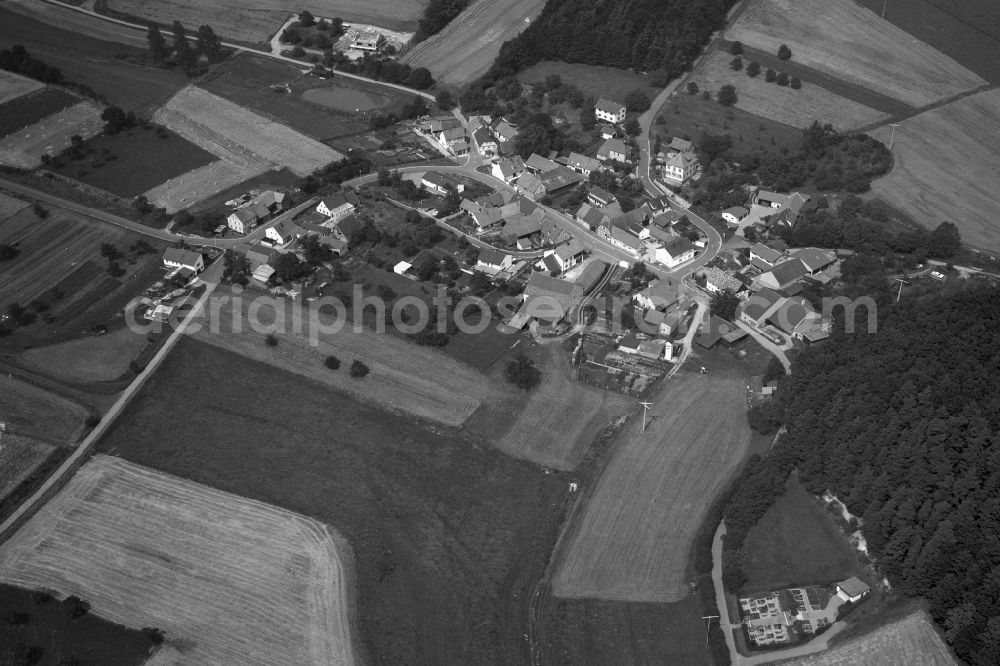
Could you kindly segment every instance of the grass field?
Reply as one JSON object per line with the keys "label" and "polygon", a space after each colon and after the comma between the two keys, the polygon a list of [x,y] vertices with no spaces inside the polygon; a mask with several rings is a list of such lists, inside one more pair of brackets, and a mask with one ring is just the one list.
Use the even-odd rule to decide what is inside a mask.
{"label": "grass field", "polygon": [[[304,335],[296,335],[290,322],[284,327],[288,331],[276,333],[280,343],[274,348],[264,345],[264,333],[254,331],[248,318],[251,298],[242,298],[238,311],[238,329],[233,324],[235,306],[230,302],[220,307],[219,331],[212,331],[207,325],[195,335],[199,340],[287,370],[347,393],[360,401],[374,404],[393,411],[416,416],[452,426],[459,426],[482,404],[500,400],[503,391],[491,386],[486,376],[430,347],[422,347],[395,336],[378,334],[366,330],[356,334],[348,323],[340,333],[318,333],[315,347],[309,340],[309,312],[298,313]],[[362,380],[350,378],[345,369],[356,358],[364,361],[372,372]],[[322,363],[329,354],[340,359],[344,367],[338,371],[330,371]],[[263,308],[257,317],[265,326],[274,321],[274,308]],[[321,321],[329,325],[333,321],[325,315]],[[270,301],[283,306],[287,300]],[[288,317],[297,317],[290,308]]]}
{"label": "grass field", "polygon": [[742,591],[748,593],[761,592],[794,586],[823,585],[855,575],[864,576],[864,568],[857,559],[856,551],[816,500],[806,492],[794,475],[789,481],[786,492],[750,531],[742,549],[743,567],[748,579]]}
{"label": "grass field", "polygon": [[[1000,45],[1000,20],[993,0],[965,0],[958,2],[951,0],[895,0],[885,5],[885,19],[944,53],[980,76],[995,84],[1000,84],[1000,61],[995,57]],[[855,0],[875,13],[881,13],[884,3],[880,0]]]}
{"label": "grass field", "polygon": [[0,580],[23,587],[52,589],[61,595],[74,594],[91,602],[93,613],[122,625],[159,627],[166,635],[164,649],[176,652],[187,663],[322,663],[345,665],[353,663],[349,597],[350,548],[323,524],[287,511],[157,472],[113,457],[96,456],[75,474],[68,485],[0,548]]}
{"label": "grass field", "polygon": [[[79,161],[65,160],[63,167],[53,171],[125,198],[130,199],[170,179],[215,161],[215,156],[169,130],[163,135],[157,133],[152,125],[145,125],[111,135],[101,134],[86,142],[86,151],[94,150],[89,156]],[[114,157],[113,161],[106,158],[105,151]]]}
{"label": "grass field", "polygon": [[[243,53],[233,57],[214,68],[199,84],[202,88],[262,115],[283,123],[304,134],[318,140],[322,140],[363,131],[369,126],[367,120],[330,111],[311,104],[301,98],[302,91],[318,81],[331,86],[332,82],[309,76],[303,78],[301,68],[292,64]],[[275,92],[270,89],[270,85],[283,85],[298,81],[293,87],[293,94]],[[382,91],[390,90],[381,86]]]}
{"label": "grass field", "polygon": [[0,163],[17,167],[28,168],[41,165],[41,154],[46,153],[53,155],[63,151],[71,145],[71,137],[77,135],[87,139],[102,131],[104,123],[100,120],[101,110],[95,103],[87,101],[78,103],[51,114],[0,139]]}
{"label": "grass field", "polygon": [[[527,659],[524,644],[530,592],[551,550],[568,478],[510,458],[454,430],[422,427],[411,419],[374,409],[302,377],[184,338],[99,446],[132,461],[301,513],[330,524],[349,541],[357,557],[358,626],[370,663],[457,664],[524,663]],[[225,377],[220,381],[205,381],[205,377]]]}
{"label": "grass field", "polygon": [[87,412],[84,407],[72,401],[21,380],[9,374],[0,374],[0,418],[6,425],[6,431],[14,435],[27,437],[50,444],[59,445],[75,443],[82,431]]}
{"label": "grass field", "polygon": [[0,223],[22,210],[26,208],[30,205],[27,201],[0,192]]}
{"label": "grass field", "polygon": [[726,33],[727,38],[773,53],[784,43],[790,47],[795,61],[916,106],[921,106],[982,85],[985,81],[949,58],[851,0],[754,0]]}
{"label": "grass field", "polygon": [[0,433],[0,501],[4,498],[33,472],[52,452],[53,446],[44,442],[28,437],[13,434],[9,432]]}
{"label": "grass field", "polygon": [[[147,42],[142,32],[117,27],[104,21],[47,3],[30,0],[6,0],[0,4],[0,44],[22,44],[36,57],[60,69],[66,80],[86,86],[105,97],[107,101],[145,117],[187,83],[186,77],[178,72],[132,63],[143,62]],[[119,42],[126,38],[129,46]]]}
{"label": "grass field", "polygon": [[177,19],[186,25],[197,26],[208,23],[223,39],[251,43],[266,42],[291,14],[308,10],[318,17],[339,17],[348,22],[369,23],[397,30],[413,30],[427,0],[373,0],[363,3],[345,0],[243,0],[237,4],[214,0],[171,0],[165,3],[147,0],[107,0],[109,10],[168,25]]}
{"label": "grass field", "polygon": [[487,71],[493,63],[503,43],[519,35],[540,12],[545,0],[475,0],[440,32],[419,44],[401,59],[410,65],[427,67],[437,80],[453,85],[461,85],[469,82]]}
{"label": "grass field", "polygon": [[[0,105],[17,98],[35,90],[42,88],[44,84],[24,76],[9,72],[0,70]],[[6,108],[1,105],[0,109]]]}
{"label": "grass field", "polygon": [[570,539],[564,546],[553,581],[553,594],[559,597],[671,602],[683,600],[688,594],[687,567],[691,545],[710,504],[741,463],[752,439],[745,415],[745,381],[738,373],[699,375],[692,370],[679,372],[654,399],[646,432],[642,434],[640,419],[633,419],[619,435],[616,451],[585,505]]}
{"label": "grass field", "polygon": [[21,355],[22,359],[48,375],[74,382],[90,382],[109,381],[120,377],[129,370],[129,365],[149,344],[146,337],[123,326],[102,335],[90,335],[74,340],[29,349]]}
{"label": "grass field", "polygon": [[6,136],[36,123],[41,119],[70,107],[81,101],[79,97],[59,88],[47,86],[29,92],[0,104],[0,137]]}
{"label": "grass field", "polygon": [[574,84],[587,94],[592,95],[596,98],[606,97],[623,103],[627,94],[633,90],[638,89],[646,91],[651,101],[661,90],[650,86],[648,77],[621,69],[575,63],[544,61],[525,69],[517,75],[520,80],[526,82],[541,82],[549,75],[559,75],[564,82]]}
{"label": "grass field", "polygon": [[730,66],[731,54],[717,50],[701,61],[689,78],[697,84],[701,90],[708,90],[715,95],[723,85],[732,84],[736,89],[738,100],[735,107],[756,115],[798,128],[808,127],[814,120],[832,124],[840,130],[847,130],[875,123],[887,119],[888,115],[840,96],[808,81],[798,90],[766,82],[763,75],[751,78],[743,71],[734,71]]}
{"label": "grass field", "polygon": [[800,666],[953,666],[958,664],[926,612],[920,611],[866,634],[832,646],[823,652],[784,663]]}
{"label": "grass field", "polygon": [[[872,194],[904,212],[925,227],[932,228],[943,221],[952,221],[958,226],[964,242],[977,248],[1000,252],[1000,205],[996,197],[996,183],[1000,181],[1000,169],[996,157],[1000,149],[1000,90],[992,90],[967,97],[908,119],[897,127],[893,149],[895,159],[893,170],[887,175],[872,182]],[[873,131],[871,135],[888,144],[892,128],[886,126]]]}
{"label": "grass field", "polygon": [[64,605],[53,599],[40,603],[34,591],[8,585],[0,585],[0,617],[9,618],[18,613],[28,616],[25,624],[6,622],[0,623],[0,664],[28,664],[27,651],[32,647],[41,647],[43,664],[115,664],[119,666],[138,666],[146,662],[154,646],[152,640],[137,629],[110,622],[89,613],[80,618],[71,619]]}

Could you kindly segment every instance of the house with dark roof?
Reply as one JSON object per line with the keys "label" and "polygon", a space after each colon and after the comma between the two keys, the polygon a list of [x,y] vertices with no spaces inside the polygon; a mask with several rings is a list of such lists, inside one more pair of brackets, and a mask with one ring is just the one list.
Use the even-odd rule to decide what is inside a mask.
{"label": "house with dark roof", "polygon": [[583,203],[574,215],[574,219],[579,223],[590,230],[595,231],[606,224],[610,223],[611,218],[599,208],[593,206],[589,203]]}
{"label": "house with dark roof", "polygon": [[165,267],[172,268],[187,269],[199,274],[205,268],[203,254],[187,249],[172,247],[166,249],[162,258],[163,263]]}
{"label": "house with dark roof", "polygon": [[840,582],[836,586],[837,596],[846,602],[852,603],[856,603],[866,596],[870,591],[870,587],[865,583],[856,577],[852,577]]}
{"label": "house with dark roof", "polygon": [[621,104],[605,98],[600,98],[595,106],[595,116],[598,121],[619,124],[623,123],[625,119],[627,110],[625,106]]}
{"label": "house with dark roof", "polygon": [[568,315],[575,303],[582,297],[584,292],[582,287],[572,282],[552,277],[542,272],[536,272],[531,274],[524,290],[524,303],[521,309],[528,318],[534,318],[546,322],[555,322]]}
{"label": "house with dark roof", "polygon": [[641,255],[644,248],[643,242],[636,234],[625,227],[618,221],[614,220],[606,220],[602,219],[602,225],[597,229],[597,233],[611,244],[630,252],[637,256]]}
{"label": "house with dark roof", "polygon": [[476,268],[481,271],[492,273],[508,270],[513,264],[513,257],[509,254],[493,248],[482,248],[478,256]]}
{"label": "house with dark roof", "polygon": [[679,300],[681,287],[677,281],[671,278],[658,278],[653,280],[642,290],[633,294],[633,299],[638,306],[644,309],[649,309],[665,311],[677,304]]}
{"label": "house with dark roof", "polygon": [[658,216],[672,210],[670,198],[665,195],[661,195],[648,201],[648,205],[654,216]]}
{"label": "house with dark roof", "polygon": [[326,196],[317,204],[316,211],[322,215],[324,215],[334,222],[337,222],[355,213],[357,201],[352,201],[353,196],[349,198],[347,191],[337,191]]}
{"label": "house with dark roof", "polygon": [[836,262],[836,253],[831,250],[825,250],[811,247],[809,248],[801,248],[795,249],[789,252],[789,256],[801,260],[805,266],[809,275],[817,273]]}
{"label": "house with dark roof", "polygon": [[653,250],[654,260],[671,268],[681,264],[694,258],[696,253],[696,249],[690,240],[685,237],[678,237],[666,243],[662,247],[658,247]]}
{"label": "house with dark roof", "polygon": [[738,225],[740,221],[747,217],[749,215],[749,211],[745,207],[737,206],[733,206],[723,211],[721,217],[730,225]]}
{"label": "house with dark roof", "polygon": [[779,293],[767,288],[762,288],[737,306],[737,315],[740,320],[749,325],[755,327],[761,326],[773,309],[777,308],[784,299]]}
{"label": "house with dark roof", "polygon": [[800,259],[789,259],[776,265],[769,271],[763,273],[756,277],[753,283],[759,288],[768,288],[776,290],[784,290],[804,277],[809,273],[804,264]]}
{"label": "house with dark roof", "polygon": [[542,173],[539,178],[545,187],[546,193],[551,195],[556,194],[576,185],[586,179],[583,175],[565,166],[557,166],[557,168]]}
{"label": "house with dark roof", "polygon": [[631,148],[619,139],[612,138],[605,141],[598,150],[596,158],[600,161],[615,161],[623,163],[628,162],[631,156]]}
{"label": "house with dark roof", "polygon": [[283,220],[266,229],[265,236],[273,241],[278,245],[284,245],[299,237],[305,235],[305,231],[290,220]]}
{"label": "house with dark roof", "polygon": [[582,289],[584,293],[589,293],[606,273],[610,266],[602,260],[592,259],[586,266],[581,274],[575,279],[575,283]]}
{"label": "house with dark roof", "polygon": [[508,184],[512,183],[521,175],[525,172],[525,164],[523,160],[520,156],[515,155],[510,157],[506,157],[492,164],[492,175]]}
{"label": "house with dark roof", "polygon": [[533,152],[524,163],[528,172],[536,176],[556,168],[560,165],[559,164],[547,158],[541,156]]}
{"label": "house with dark roof", "polygon": [[587,195],[587,203],[597,207],[607,206],[616,201],[614,196],[599,186],[591,186]]}
{"label": "house with dark roof", "polygon": [[242,243],[234,246],[233,251],[237,254],[246,258],[250,265],[251,272],[261,265],[267,264],[275,257],[275,252],[272,248],[259,244],[250,245]]}
{"label": "house with dark roof", "polygon": [[616,137],[616,128],[612,125],[603,125],[600,129],[600,134],[602,139],[610,139]]}
{"label": "house with dark roof", "polygon": [[756,243],[749,249],[749,256],[751,264],[763,271],[768,271],[778,263],[786,258],[784,254],[766,245],[760,243]]}
{"label": "house with dark roof", "polygon": [[281,212],[284,208],[285,194],[269,190],[259,194],[243,204],[227,216],[227,226],[239,233],[247,233],[251,229]]}
{"label": "house with dark roof", "polygon": [[532,201],[537,201],[546,195],[547,189],[545,185],[539,177],[529,172],[525,172],[522,176],[518,178],[515,184],[516,190],[522,195]]}
{"label": "house with dark roof", "polygon": [[600,161],[594,158],[585,156],[572,151],[566,160],[566,165],[570,168],[585,176],[589,176],[593,172],[599,172],[603,170],[603,166]]}
{"label": "house with dark roof", "polygon": [[484,155],[491,155],[496,154],[498,147],[497,142],[490,131],[485,126],[481,126],[473,132],[473,137],[480,153]]}
{"label": "house with dark roof", "polygon": [[518,134],[518,130],[516,128],[506,121],[501,119],[496,124],[494,128],[494,133],[500,142],[510,142],[514,140]]}

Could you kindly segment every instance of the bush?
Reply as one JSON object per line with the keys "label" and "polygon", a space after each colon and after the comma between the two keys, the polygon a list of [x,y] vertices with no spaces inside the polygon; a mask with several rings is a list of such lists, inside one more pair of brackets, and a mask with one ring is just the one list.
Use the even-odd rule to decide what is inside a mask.
{"label": "bush", "polygon": [[790,80],[790,87],[796,90],[801,89],[802,85],[801,80],[797,77],[792,77]]}
{"label": "bush", "polygon": [[751,62],[746,68],[746,72],[749,77],[755,77],[759,74],[761,70],[761,66],[756,62]]}
{"label": "bush", "polygon": [[735,71],[739,71],[743,69],[743,61],[741,57],[737,56],[730,62],[730,67]]}
{"label": "bush", "polygon": [[788,74],[784,72],[780,72],[777,76],[776,81],[777,85],[782,86],[789,86],[789,78]]}
{"label": "bush", "polygon": [[330,355],[325,358],[324,362],[324,366],[329,369],[333,370],[337,370],[342,365],[339,359],[332,355]]}
{"label": "bush", "polygon": [[520,354],[512,360],[508,362],[505,368],[504,374],[507,381],[526,391],[530,390],[539,384],[541,380],[541,373],[534,364],[533,361]]}
{"label": "bush", "polygon": [[719,90],[717,98],[719,103],[724,106],[733,106],[738,100],[735,88],[733,85],[725,85]]}
{"label": "bush", "polygon": [[769,83],[774,82],[777,77],[777,72],[770,68],[765,71],[765,81]]}
{"label": "bush", "polygon": [[693,81],[687,83],[687,92],[691,95],[696,95],[699,91],[699,87],[697,83]]}
{"label": "bush", "polygon": [[90,609],[90,603],[74,595],[71,595],[64,600],[63,604],[66,610],[68,616],[72,619],[77,619],[87,614]]}
{"label": "bush", "polygon": [[370,370],[366,364],[359,359],[355,359],[350,366],[349,375],[353,378],[362,378],[369,374]]}
{"label": "bush", "polygon": [[792,57],[792,53],[789,47],[785,44],[781,44],[777,52],[778,58],[782,60],[788,60]]}
{"label": "bush", "polygon": [[730,53],[737,56],[743,54],[744,50],[742,43],[739,41],[733,41],[730,46]]}
{"label": "bush", "polygon": [[266,346],[271,347],[275,347],[278,345],[278,341],[277,337],[273,334],[268,334],[265,338],[265,342]]}

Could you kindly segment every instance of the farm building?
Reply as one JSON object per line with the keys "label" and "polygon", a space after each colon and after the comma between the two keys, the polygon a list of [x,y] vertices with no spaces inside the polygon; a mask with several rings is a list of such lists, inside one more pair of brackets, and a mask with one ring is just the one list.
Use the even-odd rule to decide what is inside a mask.
{"label": "farm building", "polygon": [[729,225],[736,225],[750,213],[746,208],[739,206],[733,206],[722,212],[721,216]]}
{"label": "farm building", "polygon": [[618,247],[626,250],[639,257],[644,248],[643,241],[634,233],[628,229],[623,227],[618,220],[613,220],[610,224],[604,225],[598,228],[598,233],[609,242]]}
{"label": "farm building", "polygon": [[582,289],[584,293],[589,293],[606,273],[608,268],[608,264],[600,260],[594,259],[586,266],[581,274],[575,279],[575,283]]}
{"label": "farm building", "polygon": [[592,186],[587,195],[587,203],[599,207],[607,206],[616,201],[614,196],[599,186]]}
{"label": "farm building", "polygon": [[637,354],[639,351],[640,345],[642,341],[634,334],[630,333],[622,337],[617,346],[617,350],[629,354]]}
{"label": "farm building", "polygon": [[412,263],[405,261],[401,261],[393,266],[393,272],[400,275],[406,275],[412,267]]}
{"label": "farm building", "polygon": [[801,213],[810,201],[810,197],[797,192],[787,195],[764,190],[758,190],[751,196],[751,204],[772,208],[776,211],[770,222],[790,227],[794,227]]}
{"label": "farm building", "polygon": [[583,175],[588,176],[593,172],[603,171],[603,167],[599,160],[579,154],[572,151],[566,160],[566,166]]}
{"label": "farm building", "polygon": [[337,222],[355,213],[357,201],[353,193],[348,193],[343,191],[339,191],[325,197],[317,204],[316,211],[319,213],[328,217],[331,222]]}
{"label": "farm building", "polygon": [[757,289],[764,287],[776,290],[786,290],[808,274],[808,270],[803,262],[799,259],[789,259],[776,265],[770,270],[761,274],[754,279],[754,284]]}
{"label": "farm building", "polygon": [[751,264],[763,271],[768,271],[785,258],[783,253],[761,243],[757,243],[750,248],[749,255]]}
{"label": "farm building", "polygon": [[601,98],[595,105],[595,115],[598,121],[616,124],[620,124],[624,122],[627,111],[626,107],[623,105],[605,98]]}
{"label": "farm building", "polygon": [[639,306],[645,309],[666,310],[677,304],[679,299],[680,287],[676,281],[670,278],[653,279],[642,291],[635,293],[633,299]]}
{"label": "farm building", "polygon": [[605,141],[598,150],[597,155],[597,159],[601,161],[615,161],[623,163],[629,161],[631,154],[631,148],[619,139],[612,138]]}
{"label": "farm building", "polygon": [[859,601],[870,592],[870,586],[865,583],[856,577],[851,577],[836,584],[837,595],[846,602],[855,603]]}
{"label": "farm building", "polygon": [[743,283],[728,273],[717,267],[706,267],[702,272],[705,277],[705,289],[711,293],[718,293],[728,289],[734,293],[740,291],[743,287]]}
{"label": "farm building", "polygon": [[235,253],[246,258],[250,265],[250,271],[255,270],[258,266],[269,263],[275,254],[274,250],[259,244],[254,245],[238,244],[232,249]]}
{"label": "farm building", "polygon": [[167,248],[164,253],[163,258],[163,265],[169,268],[184,268],[199,273],[205,268],[203,255],[201,253],[186,249],[178,248]]}
{"label": "farm building", "polygon": [[775,291],[767,288],[762,288],[737,307],[737,314],[740,320],[751,326],[760,327],[772,310],[778,307],[783,297]]}
{"label": "farm building", "polygon": [[521,309],[528,318],[533,318],[545,322],[556,322],[568,315],[574,305],[583,295],[583,288],[575,283],[555,278],[540,272],[534,272],[530,277],[524,290],[524,304]]}
{"label": "farm building", "polygon": [[542,173],[539,177],[545,188],[547,194],[556,194],[578,184],[586,178],[583,175],[576,171],[564,166],[557,166],[556,168]]}
{"label": "farm building", "polygon": [[421,184],[429,191],[437,194],[444,195],[448,192],[449,187],[453,188],[456,192],[461,193],[465,191],[465,186],[448,178],[437,172],[426,172],[421,179]]}
{"label": "farm building", "polygon": [[611,217],[600,209],[591,205],[590,203],[584,203],[574,215],[574,219],[586,228],[593,230],[604,227],[611,222]]}
{"label": "farm building", "polygon": [[547,158],[545,158],[533,152],[524,163],[527,171],[537,176],[557,168],[559,164]]}
{"label": "farm building", "polygon": [[800,260],[805,266],[808,275],[813,275],[821,271],[832,264],[836,262],[836,253],[830,250],[824,250],[816,248],[801,248],[790,251],[789,255],[791,258]]}
{"label": "farm building", "polygon": [[271,191],[265,191],[246,202],[233,211],[227,218],[227,226],[238,233],[246,233],[254,227],[267,220],[284,209],[285,194],[279,192]]}
{"label": "farm building", "polygon": [[648,340],[640,342],[637,351],[638,355],[654,360],[658,360],[664,358],[665,341],[661,339],[655,340]]}
{"label": "farm building", "polygon": [[504,158],[494,163],[492,167],[492,175],[497,178],[509,184],[515,181],[521,174],[525,172],[525,163],[521,157],[516,155],[509,158]]}
{"label": "farm building", "polygon": [[560,246],[555,250],[554,254],[555,260],[558,264],[560,270],[565,271],[581,263],[586,253],[584,248],[581,242],[574,237],[570,242]]}
{"label": "farm building", "polygon": [[263,264],[254,269],[251,276],[254,281],[263,285],[266,284],[275,273],[275,268],[267,264]]}

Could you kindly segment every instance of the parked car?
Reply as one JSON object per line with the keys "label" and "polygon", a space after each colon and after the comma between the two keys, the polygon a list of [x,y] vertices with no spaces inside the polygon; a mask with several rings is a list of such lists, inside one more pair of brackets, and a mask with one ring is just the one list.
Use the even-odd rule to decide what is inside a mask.
{"label": "parked car", "polygon": [[938,271],[932,271],[930,274],[931,277],[937,280],[943,280],[945,279],[945,275]]}

